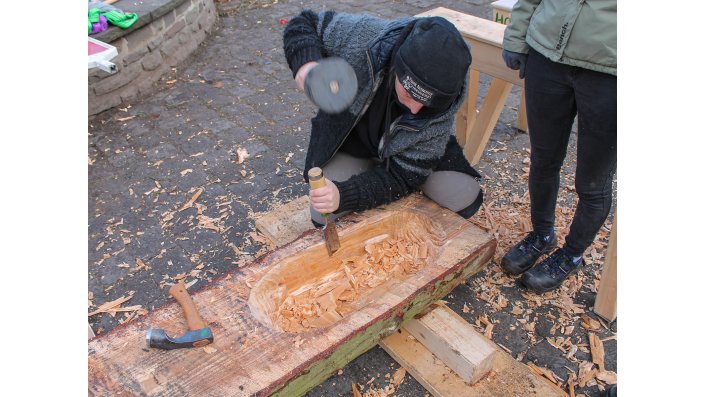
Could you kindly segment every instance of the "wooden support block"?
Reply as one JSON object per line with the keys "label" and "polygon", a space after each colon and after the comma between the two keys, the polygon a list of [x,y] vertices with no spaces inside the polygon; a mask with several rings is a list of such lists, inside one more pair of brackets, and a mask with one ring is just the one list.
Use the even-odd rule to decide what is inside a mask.
{"label": "wooden support block", "polygon": [[515,360],[508,354],[489,341],[495,350],[495,357],[492,371],[489,375],[473,385],[466,384],[461,378],[403,328],[384,339],[378,344],[410,373],[419,383],[435,397],[495,397],[499,396],[516,397],[563,397],[563,395],[549,385],[548,381],[530,371],[527,366]]}
{"label": "wooden support block", "polygon": [[608,321],[613,321],[617,316],[617,215],[615,212],[614,220],[612,227],[607,251],[602,271],[600,284],[594,306],[593,310],[597,314]]}
{"label": "wooden support block", "polygon": [[475,331],[473,327],[457,314],[445,306],[436,308],[418,319],[413,319],[404,324],[404,329],[412,335],[467,383],[474,384],[491,371],[495,355],[495,351],[487,338]]}
{"label": "wooden support block", "polygon": [[512,86],[509,82],[497,78],[493,79],[478,116],[477,120],[474,124],[464,148],[464,152],[465,156],[472,165],[476,165],[480,160],[491,134],[502,110],[507,97],[510,91]]}
{"label": "wooden support block", "polygon": [[440,360],[434,356],[431,352],[403,328],[379,342],[379,345],[403,367],[427,390],[436,397],[470,396],[471,386],[464,382],[459,376]]}

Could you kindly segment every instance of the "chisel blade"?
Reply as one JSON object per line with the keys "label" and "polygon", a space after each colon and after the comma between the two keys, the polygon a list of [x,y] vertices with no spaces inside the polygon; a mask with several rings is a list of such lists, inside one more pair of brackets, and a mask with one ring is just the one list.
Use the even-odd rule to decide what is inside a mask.
{"label": "chisel blade", "polygon": [[326,248],[330,257],[331,255],[340,248],[340,242],[336,227],[334,221],[329,217],[331,216],[326,216],[326,223],[323,230]]}

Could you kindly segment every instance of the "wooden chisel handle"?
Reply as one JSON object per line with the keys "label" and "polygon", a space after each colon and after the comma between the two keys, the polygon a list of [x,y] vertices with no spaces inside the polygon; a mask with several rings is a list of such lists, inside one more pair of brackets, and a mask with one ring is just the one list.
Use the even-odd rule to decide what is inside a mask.
{"label": "wooden chisel handle", "polygon": [[169,289],[169,294],[176,299],[183,309],[187,324],[189,330],[198,330],[209,326],[203,321],[192,299],[188,293],[183,280],[181,280]]}
{"label": "wooden chisel handle", "polygon": [[[318,167],[314,167],[308,171],[309,183],[312,189],[316,189],[321,188],[326,186],[326,181],[323,176],[322,169]],[[328,214],[321,214],[325,216]]]}
{"label": "wooden chisel handle", "polygon": [[318,167],[314,167],[308,171],[309,183],[312,189],[316,189],[321,188],[326,186],[325,178],[323,176],[322,169]]}

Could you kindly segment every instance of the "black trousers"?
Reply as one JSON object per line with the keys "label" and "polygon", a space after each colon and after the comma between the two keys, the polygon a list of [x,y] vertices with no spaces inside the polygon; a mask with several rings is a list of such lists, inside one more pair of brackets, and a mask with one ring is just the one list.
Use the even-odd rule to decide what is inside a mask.
{"label": "black trousers", "polygon": [[617,162],[617,76],[553,62],[531,48],[527,60],[525,79],[526,104],[531,150],[531,163],[529,179],[532,224],[535,231],[544,235],[552,232],[555,221],[555,212],[560,180],[560,172],[566,153],[572,125],[577,113],[578,119],[577,164],[575,178],[575,187],[579,200],[564,248],[570,256],[581,256],[591,243],[608,215],[612,200],[612,184]]}

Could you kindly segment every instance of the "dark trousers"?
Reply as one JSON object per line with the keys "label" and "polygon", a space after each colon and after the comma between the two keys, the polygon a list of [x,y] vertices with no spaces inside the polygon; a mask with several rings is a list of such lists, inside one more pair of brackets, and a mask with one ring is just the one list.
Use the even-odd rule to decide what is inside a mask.
{"label": "dark trousers", "polygon": [[609,213],[612,200],[612,183],[617,161],[617,86],[616,76],[553,62],[531,48],[527,60],[525,79],[526,105],[531,148],[531,163],[529,181],[532,223],[535,231],[545,235],[552,231],[555,223],[555,210],[559,187],[560,172],[566,153],[572,125],[577,113],[578,119],[577,164],[575,178],[575,187],[579,200],[564,248],[570,256],[580,256],[592,242]]}

